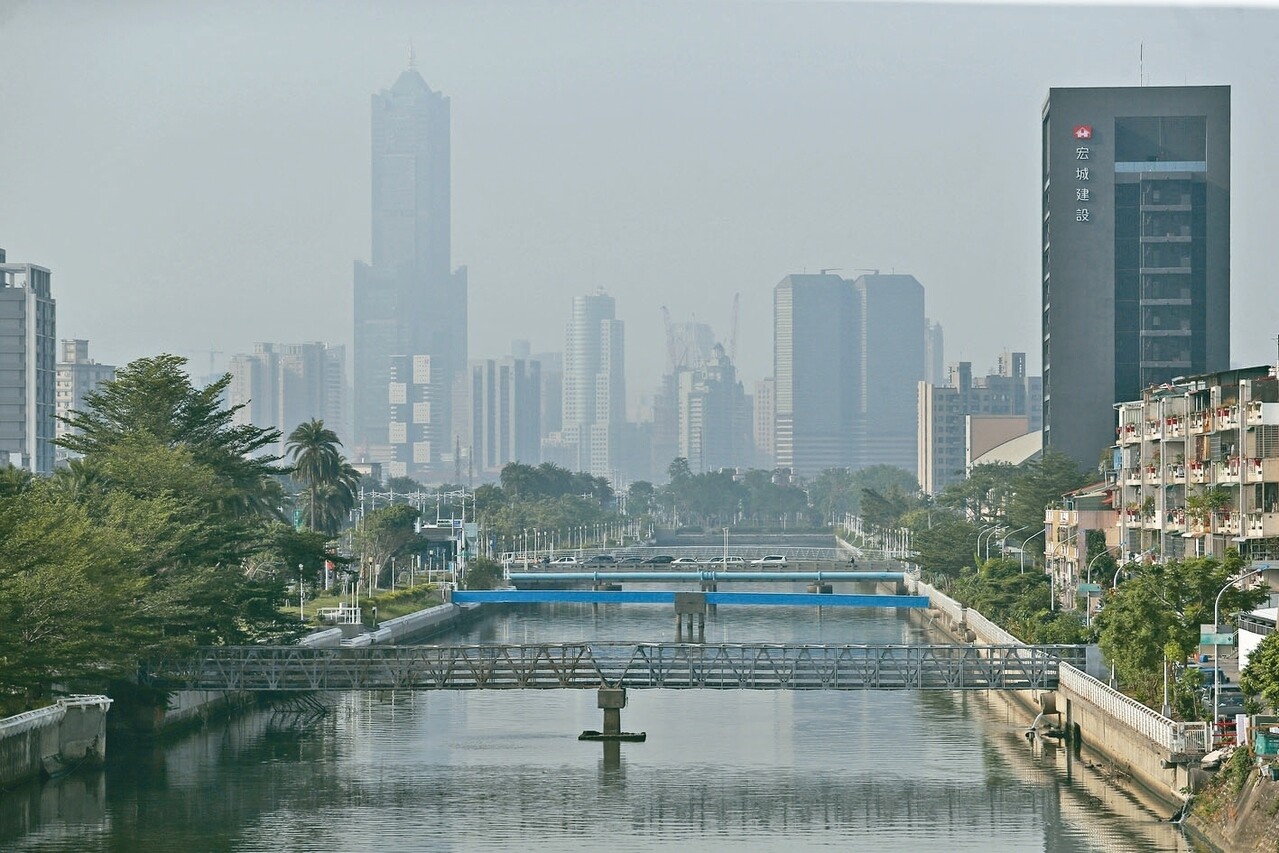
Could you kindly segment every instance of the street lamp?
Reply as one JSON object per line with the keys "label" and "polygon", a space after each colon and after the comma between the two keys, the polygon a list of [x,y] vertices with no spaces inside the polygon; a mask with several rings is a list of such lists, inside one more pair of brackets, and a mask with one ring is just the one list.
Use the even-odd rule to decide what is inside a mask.
{"label": "street lamp", "polygon": [[981,544],[981,540],[988,532],[993,534],[993,532],[999,529],[1000,525],[996,523],[992,525],[986,525],[981,528],[977,536],[976,545],[975,560],[980,559],[982,553]]}
{"label": "street lamp", "polygon": [[[1010,537],[1029,528],[1032,525],[1023,525],[1023,526],[1012,531],[1001,535],[1001,540],[1000,557],[1003,553],[1003,543]],[[986,557],[989,561],[989,549],[992,537],[987,539],[987,546]]]}
{"label": "street lamp", "polygon": [[299,609],[300,621],[305,622],[304,607],[304,589],[303,585],[304,573],[304,567],[302,563],[299,563]]}
{"label": "street lamp", "polygon": [[1047,527],[1044,527],[1036,532],[1022,542],[1020,553],[1021,566],[1020,570],[1024,575],[1025,565],[1025,549],[1029,541],[1038,536],[1046,533]]}
{"label": "street lamp", "polygon": [[1220,599],[1224,592],[1238,582],[1248,577],[1260,574],[1269,569],[1269,565],[1264,565],[1259,568],[1242,574],[1226,583],[1218,593],[1214,602],[1213,673],[1213,727],[1214,734],[1218,717],[1219,705],[1219,666],[1218,662],[1219,612]]}

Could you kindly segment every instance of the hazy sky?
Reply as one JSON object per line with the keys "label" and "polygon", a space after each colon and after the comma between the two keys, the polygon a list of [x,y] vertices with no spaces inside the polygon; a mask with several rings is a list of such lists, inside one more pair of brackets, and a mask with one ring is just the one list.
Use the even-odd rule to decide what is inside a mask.
{"label": "hazy sky", "polygon": [[369,256],[369,98],[406,68],[410,38],[426,81],[452,98],[454,263],[470,266],[470,356],[500,356],[517,336],[531,339],[535,350],[561,349],[571,296],[605,287],[626,323],[628,397],[650,396],[662,367],[662,304],[677,321],[696,317],[727,338],[733,295],[740,292],[739,365],[747,383],[772,372],[771,289],[785,274],[832,267],[913,273],[926,287],[928,314],[945,324],[948,361],[964,359],[983,372],[1003,348],[1027,350],[1034,370],[1039,365],[1039,114],[1049,86],[1137,85],[1141,52],[1147,85],[1232,84],[1232,357],[1237,365],[1272,361],[1279,327],[1274,287],[1279,111],[1279,12],[1268,8],[963,5],[765,2],[63,3],[0,2],[0,243],[11,259],[52,268],[60,338],[88,338],[97,360],[117,363],[166,350],[189,356],[198,373],[259,341],[351,341],[352,262]]}

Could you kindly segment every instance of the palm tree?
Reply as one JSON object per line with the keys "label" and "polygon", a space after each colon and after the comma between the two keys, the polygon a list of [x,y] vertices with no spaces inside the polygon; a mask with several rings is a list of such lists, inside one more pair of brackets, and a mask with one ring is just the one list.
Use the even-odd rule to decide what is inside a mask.
{"label": "palm tree", "polygon": [[318,496],[322,488],[339,480],[343,474],[343,459],[337,450],[342,444],[334,431],[325,427],[321,419],[313,419],[297,426],[288,436],[286,450],[293,463],[292,473],[308,490],[309,529],[316,530],[316,520]]}

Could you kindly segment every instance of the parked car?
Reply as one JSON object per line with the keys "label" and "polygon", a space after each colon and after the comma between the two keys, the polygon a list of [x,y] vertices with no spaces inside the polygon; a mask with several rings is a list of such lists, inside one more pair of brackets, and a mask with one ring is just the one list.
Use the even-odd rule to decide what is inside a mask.
{"label": "parked car", "polygon": [[742,566],[746,563],[743,557],[731,555],[726,557],[724,556],[713,557],[706,562],[709,564],[719,566]]}
{"label": "parked car", "polygon": [[633,565],[645,562],[644,558],[638,555],[626,555],[617,558],[616,563],[620,565]]}
{"label": "parked car", "polygon": [[751,561],[752,565],[762,566],[783,567],[787,566],[788,561],[785,555],[768,555]]}
{"label": "parked car", "polygon": [[654,555],[642,560],[642,564],[661,565],[670,564],[674,562],[675,558],[670,555]]}
{"label": "parked car", "polygon": [[617,561],[612,555],[604,554],[597,554],[586,558],[583,562],[584,565],[614,565]]}
{"label": "parked car", "polygon": [[699,564],[697,559],[692,557],[679,557],[670,562],[674,565],[697,565]]}
{"label": "parked car", "polygon": [[554,566],[573,565],[577,565],[578,561],[575,556],[567,555],[566,556],[558,557],[550,561],[550,565]]}

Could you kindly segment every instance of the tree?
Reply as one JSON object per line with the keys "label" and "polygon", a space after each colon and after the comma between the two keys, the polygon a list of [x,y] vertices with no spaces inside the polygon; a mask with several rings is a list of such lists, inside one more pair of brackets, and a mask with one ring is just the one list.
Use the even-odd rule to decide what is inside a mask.
{"label": "tree", "polygon": [[1279,709],[1279,633],[1272,632],[1263,639],[1250,656],[1248,664],[1241,673],[1240,686],[1246,694],[1261,697],[1262,701],[1273,709]]}
{"label": "tree", "polygon": [[979,528],[952,509],[940,508],[918,509],[902,518],[903,524],[911,530],[912,561],[919,565],[923,571],[934,577],[956,578],[973,567],[973,553]]}
{"label": "tree", "polygon": [[264,451],[279,440],[280,431],[233,423],[235,414],[242,406],[223,408],[220,401],[232,377],[228,373],[204,388],[195,388],[184,368],[186,359],[167,354],[134,361],[119,370],[115,378],[85,395],[85,409],[59,418],[71,431],[55,443],[88,459],[104,454],[128,438],[144,432],[168,447],[187,447],[197,462],[209,466],[232,487],[227,493],[231,512],[280,517],[279,490],[275,477],[286,472],[275,464],[280,458]]}
{"label": "tree", "polygon": [[1221,589],[1221,612],[1231,613],[1253,608],[1266,598],[1265,590],[1242,590],[1228,582],[1240,573],[1243,563],[1237,551],[1231,549],[1224,560],[1208,557],[1140,565],[1130,564],[1124,569],[1130,576],[1109,597],[1105,608],[1096,618],[1102,652],[1115,666],[1117,674],[1135,698],[1152,705],[1161,694],[1166,665],[1183,665],[1199,648],[1200,625],[1212,620],[1216,598]]}
{"label": "tree", "polygon": [[363,570],[368,572],[370,583],[389,568],[391,558],[410,553],[418,542],[415,527],[419,514],[415,508],[404,504],[395,504],[388,507],[382,507],[366,515],[355,535],[356,548],[363,560]]}
{"label": "tree", "polygon": [[341,443],[336,433],[325,426],[322,420],[314,419],[297,426],[289,435],[286,444],[286,451],[293,463],[292,475],[308,490],[309,499],[307,505],[308,528],[313,531],[317,530],[318,497],[321,487],[337,485],[341,480],[343,460],[338,450]]}
{"label": "tree", "polygon": [[464,579],[466,590],[483,590],[494,589],[502,583],[503,577],[503,571],[500,564],[490,559],[483,557],[478,557],[468,562]]}

